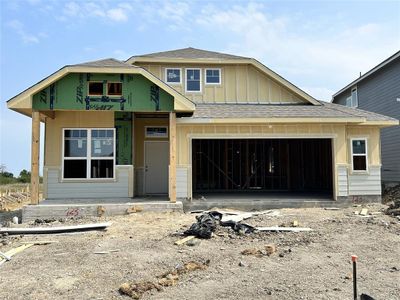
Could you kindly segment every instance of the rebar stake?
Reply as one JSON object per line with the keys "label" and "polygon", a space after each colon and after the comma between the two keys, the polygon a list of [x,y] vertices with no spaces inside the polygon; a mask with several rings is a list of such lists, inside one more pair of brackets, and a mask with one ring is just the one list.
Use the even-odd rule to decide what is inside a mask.
{"label": "rebar stake", "polygon": [[357,292],[357,277],[356,266],[356,262],[358,257],[356,255],[352,255],[351,257],[353,264],[353,288],[354,300],[356,300],[358,299]]}

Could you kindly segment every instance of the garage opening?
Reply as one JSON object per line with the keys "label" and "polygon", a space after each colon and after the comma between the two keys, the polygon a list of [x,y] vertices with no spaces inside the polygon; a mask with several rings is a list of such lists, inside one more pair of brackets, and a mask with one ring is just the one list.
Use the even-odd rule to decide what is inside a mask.
{"label": "garage opening", "polygon": [[294,192],[298,193],[305,192],[323,193],[332,195],[333,186],[332,179],[332,144],[331,139],[194,139],[192,146],[192,177],[194,194],[213,192],[247,192],[251,191],[270,192]]}

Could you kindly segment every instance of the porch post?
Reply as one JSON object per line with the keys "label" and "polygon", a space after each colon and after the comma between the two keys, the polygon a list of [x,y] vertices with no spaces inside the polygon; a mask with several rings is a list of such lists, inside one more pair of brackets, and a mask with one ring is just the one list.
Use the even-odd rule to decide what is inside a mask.
{"label": "porch post", "polygon": [[32,130],[31,153],[31,204],[36,205],[39,203],[39,166],[40,144],[40,112],[36,110],[32,110]]}
{"label": "porch post", "polygon": [[176,201],[176,115],[174,112],[170,112],[169,117],[169,147],[170,145],[169,152],[169,196],[170,202],[175,203]]}

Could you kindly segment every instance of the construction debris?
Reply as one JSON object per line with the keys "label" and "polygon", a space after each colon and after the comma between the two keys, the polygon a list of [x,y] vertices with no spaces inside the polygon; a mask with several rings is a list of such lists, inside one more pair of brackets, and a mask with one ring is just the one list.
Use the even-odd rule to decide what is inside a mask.
{"label": "construction debris", "polygon": [[28,248],[29,248],[35,244],[25,244],[10,250],[5,253],[2,253],[2,257],[0,257],[0,266],[5,262],[10,260],[12,256],[21,252]]}
{"label": "construction debris", "polygon": [[267,244],[269,245],[265,245],[264,249],[260,249],[252,248],[246,249],[242,251],[241,252],[242,255],[252,255],[258,257],[269,256],[273,254],[277,251],[275,244]]}
{"label": "construction debris", "polygon": [[101,223],[89,224],[70,226],[52,227],[48,227],[44,228],[40,227],[25,228],[19,227],[14,228],[0,227],[0,233],[8,233],[9,235],[28,234],[53,234],[69,232],[74,232],[94,230],[104,229],[108,227],[113,223],[109,222],[104,222],[106,223]]}
{"label": "construction debris", "polygon": [[97,251],[93,253],[95,254],[108,254],[121,251],[119,249],[115,249],[116,250],[101,251]]}
{"label": "construction debris", "polygon": [[367,208],[363,208],[360,213],[361,216],[364,216],[368,215],[368,209]]}
{"label": "construction debris", "polygon": [[279,231],[296,232],[301,232],[312,231],[312,229],[311,228],[293,227],[284,227],[275,226],[271,227],[256,227],[256,230],[259,231]]}
{"label": "construction debris", "polygon": [[195,236],[191,235],[187,236],[185,238],[175,241],[175,243],[173,244],[177,245],[181,245],[189,241],[190,240],[195,238]]}
{"label": "construction debris", "polygon": [[138,205],[133,205],[133,206],[128,208],[126,212],[128,213],[126,214],[131,214],[143,211],[143,207]]}
{"label": "construction debris", "polygon": [[162,287],[166,287],[173,286],[177,284],[179,280],[181,275],[198,270],[203,270],[207,268],[210,262],[209,259],[203,263],[201,263],[194,261],[190,261],[182,265],[178,265],[171,271],[166,272],[156,277],[158,282],[144,281],[128,283],[125,283],[120,286],[119,291],[122,294],[128,295],[134,299],[139,299],[147,292],[153,290],[161,291]]}
{"label": "construction debris", "polygon": [[141,281],[143,282],[126,283],[122,284],[119,288],[119,293],[127,295],[134,299],[140,299],[145,292],[153,290],[161,291],[162,289],[159,285],[149,281]]}

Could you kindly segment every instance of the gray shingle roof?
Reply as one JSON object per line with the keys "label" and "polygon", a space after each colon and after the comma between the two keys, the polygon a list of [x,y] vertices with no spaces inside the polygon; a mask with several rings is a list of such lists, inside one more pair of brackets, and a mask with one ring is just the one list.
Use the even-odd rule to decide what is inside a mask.
{"label": "gray shingle roof", "polygon": [[135,57],[139,57],[160,58],[165,58],[188,59],[212,59],[216,60],[235,59],[247,59],[247,57],[238,56],[224,53],[209,51],[190,47],[181,49],[174,50],[161,52],[151,53],[142,55],[132,56]]}
{"label": "gray shingle roof", "polygon": [[113,68],[117,67],[121,67],[128,68],[133,66],[129,64],[119,60],[112,58],[109,58],[100,60],[93,61],[72,65],[69,66],[78,67],[113,67]]}
{"label": "gray shingle roof", "polygon": [[322,105],[282,105],[260,104],[211,104],[197,103],[193,118],[199,119],[200,118],[299,118],[303,117],[320,118],[355,118],[359,117],[364,118],[368,121],[396,121],[395,119],[375,113],[353,108],[349,108],[344,106],[320,101]]}

